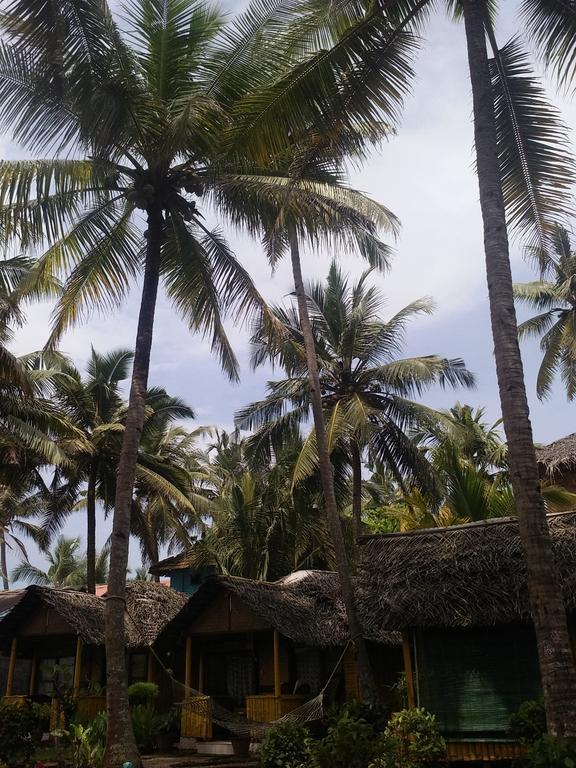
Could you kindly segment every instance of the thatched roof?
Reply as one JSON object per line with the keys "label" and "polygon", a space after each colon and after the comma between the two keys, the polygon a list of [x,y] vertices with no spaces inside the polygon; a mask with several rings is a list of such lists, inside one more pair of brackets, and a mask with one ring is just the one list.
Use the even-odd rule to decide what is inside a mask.
{"label": "thatched roof", "polygon": [[538,462],[541,467],[546,473],[551,474],[559,470],[572,470],[576,469],[576,432],[546,445],[540,446],[536,446],[536,453]]}
{"label": "thatched roof", "polygon": [[[19,602],[0,622],[0,637],[17,633],[19,624],[41,606],[50,607],[63,618],[75,631],[78,636],[87,644],[102,645],[104,641],[104,621],[105,599],[81,591],[32,586],[25,589],[25,594]],[[126,641],[129,648],[145,647],[153,643],[169,622],[183,609],[187,602],[187,597],[163,585],[151,582],[135,582],[127,586],[126,595]]]}
{"label": "thatched roof", "polygon": [[7,615],[10,611],[20,600],[25,595],[25,590],[20,589],[18,590],[4,590],[0,591],[0,619]]}
{"label": "thatched roof", "polygon": [[190,556],[188,552],[182,552],[178,554],[159,561],[149,568],[149,573],[156,575],[163,575],[168,574],[172,571],[192,568],[190,560]]}
{"label": "thatched roof", "polygon": [[[344,605],[340,596],[337,573],[332,572],[309,570],[296,572],[276,582],[265,582],[233,577],[220,576],[208,578],[190,599],[186,614],[180,615],[177,621],[189,623],[200,614],[216,595],[224,592],[236,597],[254,614],[281,634],[297,643],[315,646],[344,646],[349,638],[349,634]],[[398,633],[385,631],[378,627],[374,627],[365,634],[368,639],[387,644],[397,644],[400,640]]]}
{"label": "thatched roof", "polygon": [[[361,542],[362,555],[358,576],[359,605],[369,631],[376,631],[381,627],[400,629],[415,627],[469,627],[530,621],[526,568],[521,546],[517,520],[512,517],[446,528],[364,537]],[[568,610],[576,613],[576,511],[548,516],[558,572]]]}

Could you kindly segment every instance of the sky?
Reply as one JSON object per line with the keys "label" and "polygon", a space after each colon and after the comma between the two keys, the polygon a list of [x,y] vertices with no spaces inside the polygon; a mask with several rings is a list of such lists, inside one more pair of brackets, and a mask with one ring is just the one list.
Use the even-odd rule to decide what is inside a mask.
{"label": "sky", "polygon": [[[471,102],[463,28],[440,13],[433,17],[416,66],[417,76],[398,134],[372,155],[363,168],[350,174],[354,186],[389,207],[403,222],[390,273],[371,277],[386,297],[385,317],[420,296],[431,296],[438,306],[434,316],[412,321],[407,338],[406,355],[432,354],[463,358],[478,379],[475,391],[430,390],[422,400],[431,407],[446,408],[458,401],[485,407],[487,420],[495,421],[500,415],[490,330],[477,182],[473,168]],[[264,395],[266,381],[274,376],[269,370],[250,371],[247,328],[228,324],[233,344],[242,365],[240,384],[230,385],[212,356],[207,341],[190,333],[161,296],[157,313],[149,383],[164,386],[170,393],[181,396],[196,410],[196,423],[231,429],[235,410]],[[138,306],[138,285],[120,311],[106,317],[95,316],[65,336],[60,347],[82,368],[93,345],[100,353],[116,347],[133,347]],[[559,381],[548,401],[539,402],[534,392],[540,355],[537,341],[522,346],[535,441],[548,442],[573,431],[575,405],[567,403]],[[281,264],[272,276],[259,244],[227,228],[224,229],[238,256],[251,273],[259,289],[272,303],[287,300],[293,288],[288,262]],[[50,305],[30,306],[27,325],[17,333],[13,349],[20,354],[44,346],[50,321]],[[327,252],[305,254],[304,269],[307,278],[325,277],[331,258],[336,257],[344,270],[356,276],[366,267],[356,258]],[[502,0],[497,32],[500,46],[520,28],[517,0]],[[560,108],[569,127],[576,126],[576,103],[556,91],[553,83],[547,82],[550,99]],[[522,259],[520,244],[512,244],[512,264],[515,281],[523,282],[537,277]],[[8,137],[0,137],[0,157],[26,156]],[[82,515],[73,516],[65,535],[83,535]],[[100,522],[98,539],[102,542],[109,533],[109,523]],[[139,556],[133,541],[130,562],[139,565]],[[31,559],[38,564],[39,553],[31,551]]]}

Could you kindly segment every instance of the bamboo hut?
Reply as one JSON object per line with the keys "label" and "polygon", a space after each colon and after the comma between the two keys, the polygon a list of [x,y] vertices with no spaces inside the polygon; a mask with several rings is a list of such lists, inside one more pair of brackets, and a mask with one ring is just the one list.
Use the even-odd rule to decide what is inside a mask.
{"label": "bamboo hut", "polygon": [[[335,572],[299,571],[272,583],[222,576],[206,579],[190,599],[186,608],[166,629],[166,646],[176,649],[176,657],[184,660],[176,670],[183,683],[182,694],[190,698],[204,697],[230,712],[240,712],[253,721],[270,722],[290,712],[318,694],[325,684],[350,640],[344,607]],[[399,633],[384,631],[375,626],[365,634],[374,651],[382,692],[398,681],[402,666],[401,641]],[[354,655],[351,643],[327,695],[333,699],[358,697],[358,682]],[[209,716],[199,718],[194,710],[183,706],[182,736],[209,739],[218,734]]]}
{"label": "bamboo hut", "polygon": [[576,432],[546,445],[536,446],[536,452],[541,478],[556,485],[561,486],[572,492],[576,492]]}
{"label": "bamboo hut", "polygon": [[[369,634],[381,627],[402,632],[405,664],[410,704],[424,707],[436,715],[449,743],[450,755],[457,760],[510,759],[519,749],[507,737],[509,717],[524,700],[541,698],[541,685],[527,590],[527,573],[516,519],[507,518],[451,527],[364,537],[361,543],[363,567],[358,570],[360,608]],[[576,512],[548,516],[555,558],[565,602],[573,627],[576,614]]]}
{"label": "bamboo hut", "polygon": [[[82,714],[89,716],[106,707],[103,689],[105,682],[104,625],[105,599],[76,590],[31,586],[22,592],[18,600],[0,621],[0,691],[5,700],[17,702],[27,698],[50,700],[58,684],[72,688]],[[126,601],[126,630],[127,660],[130,682],[152,680],[154,675],[154,658],[150,649],[166,626],[185,606],[188,598],[165,586],[148,582],[136,582],[127,586]]]}

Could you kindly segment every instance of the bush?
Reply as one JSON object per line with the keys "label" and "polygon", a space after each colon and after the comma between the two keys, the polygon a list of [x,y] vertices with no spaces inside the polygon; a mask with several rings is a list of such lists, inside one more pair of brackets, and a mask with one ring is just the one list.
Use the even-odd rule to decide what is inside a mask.
{"label": "bush", "polygon": [[148,704],[139,704],[131,708],[131,716],[135,739],[139,750],[144,753],[154,752],[157,749],[158,739],[162,722],[161,716],[157,714],[154,708]]}
{"label": "bush", "polygon": [[546,735],[547,727],[545,711],[543,703],[536,701],[527,701],[522,703],[517,712],[512,715],[510,719],[509,732],[512,737],[524,744],[532,744],[539,740]]}
{"label": "bush", "polygon": [[314,768],[365,768],[376,754],[378,741],[374,726],[362,718],[355,717],[344,708],[328,729],[326,737],[317,743],[312,752],[311,762]]}
{"label": "bush", "polygon": [[85,726],[78,724],[70,724],[70,737],[72,752],[72,758],[73,768],[99,768],[103,765],[105,749],[105,733],[103,739],[98,727]]}
{"label": "bush", "polygon": [[129,703],[135,705],[152,704],[159,694],[159,687],[155,683],[143,682],[138,682],[129,686],[128,691]]}
{"label": "bush", "polygon": [[348,714],[352,719],[365,721],[372,726],[376,734],[381,734],[385,729],[389,719],[390,713],[388,708],[382,704],[378,703],[369,703],[358,700],[352,700],[342,705],[338,711],[340,715],[344,713]]}
{"label": "bush", "polygon": [[371,768],[416,768],[442,763],[446,756],[446,744],[439,731],[435,716],[422,709],[415,708],[400,711],[393,716],[385,730],[381,745],[382,754],[372,763]]}
{"label": "bush", "polygon": [[549,736],[544,736],[529,747],[525,755],[514,763],[515,768],[576,768],[576,742],[554,738]]}
{"label": "bush", "polygon": [[289,720],[275,726],[268,731],[258,750],[258,760],[261,768],[297,768],[307,762],[310,753],[309,744],[309,733],[305,727]]}
{"label": "bush", "polygon": [[33,735],[38,731],[38,718],[30,706],[4,703],[0,705],[0,762],[6,762],[10,765],[29,762],[34,748]]}

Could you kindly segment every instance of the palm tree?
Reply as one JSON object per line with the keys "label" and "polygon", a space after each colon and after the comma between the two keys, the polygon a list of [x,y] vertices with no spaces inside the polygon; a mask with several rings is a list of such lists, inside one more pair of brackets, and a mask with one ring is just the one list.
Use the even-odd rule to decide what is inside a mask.
{"label": "palm tree", "polygon": [[[32,565],[28,561],[24,561],[14,568],[11,575],[13,580],[58,588],[73,587],[77,588],[86,587],[87,579],[87,558],[80,553],[81,542],[79,538],[68,538],[59,536],[52,550],[45,553],[49,564],[46,571]],[[105,583],[107,578],[109,549],[105,546],[96,556],[96,576],[98,583]]]}
{"label": "palm tree", "polygon": [[572,251],[569,234],[564,228],[559,228],[553,238],[555,255],[549,255],[545,271],[551,278],[523,284],[515,284],[514,291],[515,298],[539,313],[522,323],[518,329],[520,338],[536,336],[541,338],[540,347],[543,355],[537,379],[537,394],[541,400],[550,394],[553,381],[557,372],[561,377],[569,401],[576,397],[576,335],[574,331],[576,316],[576,256]]}
{"label": "palm tree", "polygon": [[[347,455],[352,471],[352,506],[355,536],[362,532],[362,459],[366,450],[401,482],[406,478],[428,485],[430,473],[417,448],[406,434],[405,430],[435,423],[439,414],[408,398],[419,395],[432,386],[473,386],[474,379],[461,360],[452,360],[433,355],[408,358],[400,357],[409,321],[421,314],[430,314],[434,308],[430,299],[420,299],[403,308],[387,321],[381,319],[383,297],[376,287],[368,285],[369,270],[353,286],[333,262],[325,285],[318,282],[307,287],[308,306],[318,363],[321,400],[329,437],[329,447],[331,454],[337,446]],[[309,419],[310,399],[299,317],[294,308],[272,310],[287,331],[280,344],[270,343],[267,327],[258,328],[253,338],[253,362],[257,365],[268,359],[283,368],[288,378],[268,384],[269,395],[265,400],[251,404],[237,414],[237,426],[257,430],[250,439],[253,444],[270,438],[276,444],[280,443],[286,430]],[[316,434],[313,430],[305,441],[294,469],[293,482],[297,484],[317,470],[318,458]]]}
{"label": "palm tree", "polygon": [[[272,197],[285,187],[278,175],[262,177],[262,166],[286,150],[303,131],[315,126],[328,128],[336,111],[351,126],[366,121],[367,109],[352,97],[365,88],[365,80],[351,77],[347,62],[358,70],[358,45],[347,39],[329,51],[318,50],[317,19],[332,16],[324,8],[310,13],[256,1],[230,26],[217,11],[189,0],[132,0],[120,29],[105,2],[87,4],[12,0],[3,19],[6,42],[0,51],[0,89],[4,120],[16,137],[34,151],[50,149],[82,152],[87,159],[4,162],[0,165],[0,215],[4,237],[17,237],[25,248],[48,239],[49,245],[28,283],[33,286],[56,272],[66,279],[56,310],[50,343],[93,306],[109,308],[120,304],[136,274],[144,273],[129,404],[118,473],[106,618],[108,736],[106,765],[139,761],[129,722],[124,662],[123,609],[133,485],[143,419],[157,290],[161,279],[171,300],[193,329],[209,334],[226,372],[236,379],[237,364],[222,327],[222,312],[235,310],[239,315],[265,305],[218,230],[209,230],[200,209],[204,200],[215,203],[235,223],[246,223],[254,231],[259,212],[247,211],[242,191],[263,189]],[[398,102],[398,77],[376,112],[392,112]],[[306,190],[294,189],[291,196],[306,203]],[[336,197],[323,196],[335,211],[341,203]],[[137,221],[146,220],[143,243]],[[395,49],[395,64],[403,63],[403,53]],[[374,13],[372,26],[383,25]]]}
{"label": "palm tree", "polygon": [[72,472],[66,473],[67,494],[62,494],[61,471],[57,471],[53,487],[60,485],[60,492],[66,503],[61,506],[60,514],[49,516],[47,521],[48,535],[52,534],[62,525],[64,517],[74,508],[84,484],[88,484],[85,493],[87,525],[86,533],[87,551],[87,587],[89,592],[95,593],[96,583],[96,511],[98,494],[107,507],[111,506],[113,497],[109,487],[113,482],[118,460],[123,428],[124,402],[120,390],[121,384],[129,377],[129,369],[133,356],[129,350],[117,349],[103,356],[92,349],[86,368],[87,375],[84,380],[73,364],[66,362],[62,367],[62,375],[57,377],[55,388],[55,400],[81,430],[84,438],[82,445],[74,445]]}

